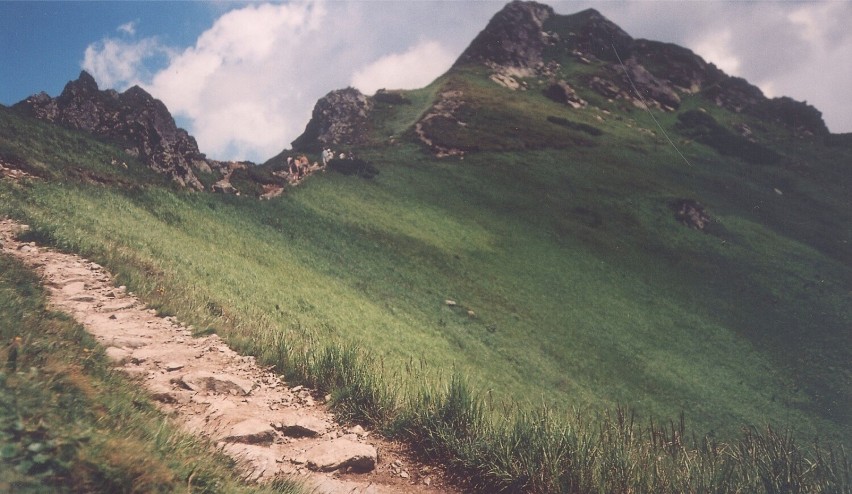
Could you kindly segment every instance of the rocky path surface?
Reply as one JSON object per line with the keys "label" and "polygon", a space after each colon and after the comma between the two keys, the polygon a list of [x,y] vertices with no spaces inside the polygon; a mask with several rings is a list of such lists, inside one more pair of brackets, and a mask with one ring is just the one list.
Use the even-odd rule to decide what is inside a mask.
{"label": "rocky path surface", "polygon": [[262,481],[288,475],[303,481],[317,493],[372,493],[457,492],[446,484],[440,470],[412,462],[404,446],[378,438],[359,427],[340,426],[316,395],[300,386],[290,387],[276,375],[260,367],[252,357],[241,356],[233,351],[216,335],[193,337],[191,329],[171,317],[159,317],[122,286],[116,287],[111,276],[100,266],[77,256],[58,252],[16,239],[16,234],[28,227],[0,219],[0,243],[3,251],[16,257],[38,272],[49,292],[52,306],[73,316],[106,348],[106,355],[122,371],[138,380],[171,418],[193,433],[203,436],[239,462],[248,479]]}

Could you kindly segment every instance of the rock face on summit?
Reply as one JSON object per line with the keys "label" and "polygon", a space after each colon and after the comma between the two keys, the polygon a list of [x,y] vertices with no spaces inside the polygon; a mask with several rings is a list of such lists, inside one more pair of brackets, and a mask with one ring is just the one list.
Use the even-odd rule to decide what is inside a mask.
{"label": "rock face on summit", "polygon": [[[595,9],[589,9],[570,15],[557,15],[551,7],[539,3],[515,0],[497,13],[458,59],[454,67],[469,65],[483,65],[492,70],[492,80],[511,89],[526,88],[528,83],[513,78],[535,78],[545,82],[545,95],[550,98],[580,108],[582,103],[567,103],[574,96],[565,87],[587,87],[607,99],[669,111],[679,108],[682,94],[697,94],[714,104],[731,111],[744,113],[781,124],[798,135],[827,135],[828,131],[818,110],[809,105],[786,98],[767,99],[760,90],[743,79],[729,76],[688,49],[662,42],[635,39]],[[572,77],[569,65],[580,64],[599,68],[569,82],[559,77]]]}
{"label": "rock face on summit", "polygon": [[494,16],[486,27],[473,41],[457,60],[456,65],[478,62],[522,70],[532,69],[542,62],[544,49],[550,41],[543,29],[544,22],[554,15],[553,8],[534,2],[512,2]]}
{"label": "rock face on summit", "polygon": [[193,172],[193,167],[206,168],[205,156],[200,153],[195,139],[183,129],[178,128],[172,116],[164,104],[136,85],[122,93],[111,90],[100,90],[91,75],[83,70],[77,80],[69,82],[58,97],[52,98],[44,92],[32,96],[14,105],[18,110],[40,119],[81,130],[121,143],[129,154],[136,155],[155,171],[165,174],[180,184],[201,190],[203,186]]}
{"label": "rock face on summit", "polygon": [[306,127],[304,133],[291,143],[293,151],[310,152],[319,152],[326,147],[337,148],[357,145],[365,142],[368,119],[368,115],[373,106],[372,100],[356,89],[350,87],[345,89],[332,91],[318,101],[313,110],[312,117]]}

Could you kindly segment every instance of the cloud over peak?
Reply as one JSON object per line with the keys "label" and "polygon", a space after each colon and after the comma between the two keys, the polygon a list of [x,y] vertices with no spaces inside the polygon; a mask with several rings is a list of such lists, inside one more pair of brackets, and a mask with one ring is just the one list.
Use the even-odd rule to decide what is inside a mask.
{"label": "cloud over peak", "polygon": [[[369,20],[348,4],[304,3],[249,5],[226,12],[198,37],[194,45],[181,50],[165,47],[154,38],[131,41],[108,38],[87,47],[83,65],[102,86],[121,89],[136,83],[163,101],[177,118],[185,122],[204,152],[215,158],[263,160],[279,152],[304,130],[315,102],[330,90],[353,84],[369,94],[382,87],[409,89],[426,85],[452,65],[453,54],[434,41],[422,41],[399,53],[383,55],[380,37],[364,23]],[[165,54],[168,61],[158,70],[147,69],[151,58]],[[133,29],[118,28],[127,35]]]}
{"label": "cloud over peak", "polygon": [[[351,85],[370,95],[378,89],[410,89],[425,86],[447,69],[501,5],[490,2],[327,2],[308,0],[300,2],[251,4],[216,4],[226,10],[188,46],[167,46],[161,37],[137,38],[137,21],[118,26],[116,35],[88,45],[81,65],[104,87],[123,89],[137,83],[165,103],[175,116],[197,139],[201,150],[214,158],[264,160],[287,147],[304,129],[316,101],[330,91]],[[630,2],[607,4],[606,15],[634,36],[676,43],[692,49],[727,72],[746,78],[770,95],[807,99],[826,113],[826,122],[834,132],[852,127],[852,104],[836,92],[852,80],[852,65],[843,62],[852,58],[852,32],[846,27],[852,16],[852,2],[801,3],[714,2],[681,4]],[[558,13],[571,13],[596,4],[553,1]]]}
{"label": "cloud over peak", "polygon": [[457,56],[435,41],[428,40],[420,42],[402,53],[395,53],[383,56],[362,69],[356,71],[352,78],[351,84],[366,94],[371,94],[382,88],[390,89],[417,88],[427,85],[433,81],[436,76],[441,74],[449,69]]}

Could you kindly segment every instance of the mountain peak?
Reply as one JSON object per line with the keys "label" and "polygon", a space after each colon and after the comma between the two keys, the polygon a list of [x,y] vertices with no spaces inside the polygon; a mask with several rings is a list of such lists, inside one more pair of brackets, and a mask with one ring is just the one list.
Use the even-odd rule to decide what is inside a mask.
{"label": "mountain peak", "polygon": [[555,14],[551,7],[532,1],[512,1],[496,14],[462,54],[455,64],[483,63],[519,69],[528,69],[533,68],[542,61],[543,52],[548,42],[543,30],[543,24]]}
{"label": "mountain peak", "polygon": [[576,30],[569,32],[577,49],[585,54],[594,56],[599,59],[616,62],[619,58],[624,59],[630,57],[633,38],[619,26],[607,18],[598,11],[590,8],[570,16],[564,16],[564,22]]}
{"label": "mountain peak", "polygon": [[73,84],[80,87],[90,90],[97,91],[99,90],[97,83],[93,77],[86,70],[82,70],[79,75],[77,80],[69,82],[69,84]]}
{"label": "mountain peak", "polygon": [[111,90],[100,91],[94,78],[87,71],[82,71],[78,79],[68,82],[60,95],[54,99],[44,93],[32,96],[14,105],[16,109],[36,118],[59,124],[122,143],[126,152],[139,157],[151,168],[170,177],[181,185],[199,189],[204,187],[192,171],[193,167],[207,168],[206,164],[194,138],[178,127],[165,105],[140,87],[135,86],[122,93]]}
{"label": "mountain peak", "polygon": [[326,147],[352,146],[363,142],[369,112],[372,108],[372,100],[353,87],[349,87],[344,89],[332,91],[316,102],[311,118],[303,134],[291,143],[293,150],[307,152],[317,152]]}

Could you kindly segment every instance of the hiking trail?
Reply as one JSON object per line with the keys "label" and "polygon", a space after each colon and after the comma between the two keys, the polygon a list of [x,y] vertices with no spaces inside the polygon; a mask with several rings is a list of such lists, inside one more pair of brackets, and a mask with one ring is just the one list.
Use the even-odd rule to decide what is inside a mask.
{"label": "hiking trail", "polygon": [[248,480],[262,482],[283,476],[303,482],[316,494],[455,493],[459,491],[448,484],[441,468],[416,462],[405,445],[383,439],[358,426],[348,427],[338,424],[321,398],[302,386],[289,387],[279,376],[260,367],[252,356],[242,356],[233,351],[216,335],[193,337],[191,329],[173,317],[159,317],[123,286],[115,287],[112,276],[102,267],[78,256],[19,241],[16,236],[29,228],[6,219],[0,219],[0,244],[3,252],[13,256],[38,273],[48,293],[51,307],[69,314],[103,345],[107,356],[117,368],[144,386],[152,398],[171,420],[192,433],[203,437],[237,461],[241,472]]}

